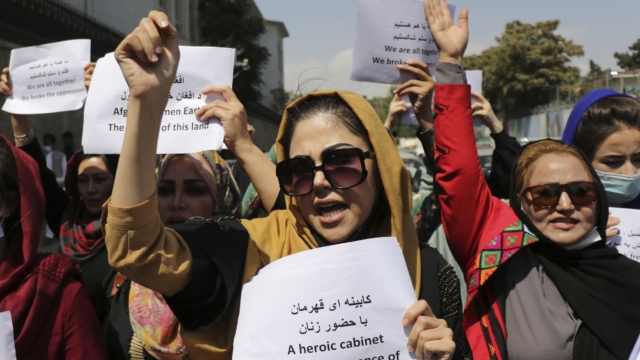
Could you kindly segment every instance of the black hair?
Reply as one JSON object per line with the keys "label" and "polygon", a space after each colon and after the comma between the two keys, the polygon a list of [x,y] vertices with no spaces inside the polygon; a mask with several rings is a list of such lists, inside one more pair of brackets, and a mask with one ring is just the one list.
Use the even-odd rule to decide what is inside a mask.
{"label": "black hair", "polygon": [[582,116],[575,136],[574,145],[586,154],[590,161],[592,161],[598,148],[605,140],[608,137],[614,133],[627,128],[640,130],[640,101],[625,97],[610,97],[596,101]]}
{"label": "black hair", "polygon": [[298,102],[294,107],[289,109],[289,115],[281,143],[284,148],[286,156],[288,157],[291,140],[296,127],[301,121],[312,117],[325,115],[327,120],[334,124],[343,126],[353,134],[358,137],[369,143],[369,139],[368,132],[353,110],[349,106],[338,94],[322,96],[311,96]]}
{"label": "black hair", "polygon": [[62,138],[65,139],[73,139],[73,133],[70,131],[66,131],[62,134]]}
{"label": "black hair", "polygon": [[[91,158],[97,157],[102,159],[106,165],[107,169],[115,179],[118,164],[119,162],[119,155],[92,154],[83,154],[77,163],[78,168],[81,162],[85,160]],[[76,173],[77,171],[79,169],[76,169]]]}
{"label": "black hair", "polygon": [[12,215],[3,221],[6,229],[5,237],[10,244],[16,233],[21,233],[20,220],[20,202],[19,183],[16,163],[10,146],[4,141],[0,141],[0,196],[5,203],[7,207],[13,211]]}
{"label": "black hair", "polygon": [[55,144],[56,142],[56,138],[53,134],[49,133],[47,133],[43,135],[43,140],[48,140],[50,143]]}

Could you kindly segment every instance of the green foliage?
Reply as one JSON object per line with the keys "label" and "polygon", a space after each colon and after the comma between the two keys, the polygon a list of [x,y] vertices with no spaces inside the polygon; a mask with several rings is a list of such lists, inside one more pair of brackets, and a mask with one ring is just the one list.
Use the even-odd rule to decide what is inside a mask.
{"label": "green foliage", "polygon": [[249,62],[249,69],[243,71],[242,66],[238,66],[234,69],[234,73],[239,73],[233,84],[234,91],[242,102],[256,102],[260,100],[261,96],[259,88],[263,82],[261,78],[265,66],[270,55],[268,49],[259,45],[258,40],[260,36],[266,29],[263,19],[255,14],[252,7],[254,6],[250,0],[200,0],[198,5],[199,17],[199,23],[203,45],[236,48],[236,59],[240,62],[247,58]]}
{"label": "green foliage", "polygon": [[578,57],[584,54],[582,46],[576,44],[555,33],[559,24],[558,20],[529,24],[516,21],[507,24],[504,33],[495,39],[498,44],[484,51],[479,55],[467,56],[464,61],[466,68],[483,70],[483,94],[491,103],[495,112],[501,117],[507,119],[528,114],[537,107],[548,103],[555,97],[554,88],[564,83],[572,83],[579,78],[579,69],[569,65],[572,57]]}
{"label": "green foliage", "polygon": [[617,64],[624,70],[631,70],[640,69],[640,38],[634,44],[629,47],[630,52],[624,53],[617,53],[619,52],[614,53],[614,57],[618,60]]}
{"label": "green foliage", "polygon": [[589,73],[586,75],[589,77],[596,77],[604,74],[606,72],[601,67],[592,60],[589,60]]}

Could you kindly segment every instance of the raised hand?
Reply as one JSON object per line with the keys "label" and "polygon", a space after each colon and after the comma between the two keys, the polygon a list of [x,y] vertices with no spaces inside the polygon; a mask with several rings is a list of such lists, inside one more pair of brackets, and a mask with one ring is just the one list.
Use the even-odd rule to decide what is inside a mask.
{"label": "raised hand", "polygon": [[215,116],[220,119],[225,132],[224,141],[227,146],[232,152],[236,153],[237,146],[244,144],[251,146],[253,145],[247,122],[247,117],[245,109],[242,103],[240,102],[231,88],[227,86],[211,86],[201,92],[206,95],[213,93],[220,93],[225,99],[225,101],[219,100],[215,100],[199,109],[196,114],[203,122]]}
{"label": "raised hand", "polygon": [[395,94],[389,106],[388,113],[387,117],[384,124],[386,128],[390,131],[394,131],[397,126],[400,122],[402,113],[408,111],[407,106],[397,94]]}
{"label": "raised hand", "polygon": [[90,62],[84,66],[85,74],[84,79],[84,83],[87,90],[88,90],[92,79],[92,77],[96,64],[95,62]]}
{"label": "raised hand", "polygon": [[440,52],[440,61],[462,64],[462,59],[467,46],[469,36],[468,23],[468,8],[464,8],[460,11],[459,20],[459,27],[454,24],[448,7],[445,0],[424,0],[425,15],[434,40]]}
{"label": "raised hand", "polygon": [[478,116],[483,124],[494,134],[500,133],[503,129],[503,125],[494,112],[491,105],[487,99],[483,97],[480,93],[473,91],[472,90],[471,95],[475,100],[476,98],[476,103],[472,105],[472,113],[473,117]]}
{"label": "raised hand", "polygon": [[119,64],[130,90],[131,98],[137,98],[148,97],[163,100],[165,105],[176,73],[179,60],[178,35],[177,31],[170,23],[166,14],[158,11],[151,11],[147,18],[142,19],[138,27],[121,42],[115,52],[115,57]]}
{"label": "raised hand", "polygon": [[406,65],[396,65],[398,69],[408,72],[415,76],[415,79],[412,79],[399,86],[394,92],[400,97],[408,93],[413,105],[415,114],[419,121],[422,130],[426,130],[431,127],[433,123],[433,119],[431,107],[433,92],[436,83],[434,79],[430,76],[430,72],[427,64],[416,60],[409,60]]}
{"label": "raised hand", "polygon": [[11,83],[9,79],[9,67],[4,67],[0,75],[0,99],[5,100],[14,93],[12,93],[12,88]]}

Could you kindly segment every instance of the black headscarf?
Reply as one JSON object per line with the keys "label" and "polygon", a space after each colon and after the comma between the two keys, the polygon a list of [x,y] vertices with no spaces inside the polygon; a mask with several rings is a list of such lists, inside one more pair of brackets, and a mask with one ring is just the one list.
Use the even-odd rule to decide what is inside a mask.
{"label": "black headscarf", "polygon": [[[628,359],[640,334],[640,263],[630,260],[615,249],[606,246],[605,240],[601,240],[579,250],[567,250],[555,244],[535,227],[527,214],[522,210],[518,196],[515,192],[515,181],[512,181],[510,202],[512,208],[528,229],[536,235],[540,241],[531,247],[538,257],[542,265],[576,316],[583,322],[578,331],[573,347],[573,359]],[[608,218],[608,204],[606,194],[597,174],[584,154],[576,148],[582,157],[598,187],[598,199],[596,205],[596,222],[597,230],[601,238],[606,239],[606,226]],[[522,152],[536,141],[522,148]]]}

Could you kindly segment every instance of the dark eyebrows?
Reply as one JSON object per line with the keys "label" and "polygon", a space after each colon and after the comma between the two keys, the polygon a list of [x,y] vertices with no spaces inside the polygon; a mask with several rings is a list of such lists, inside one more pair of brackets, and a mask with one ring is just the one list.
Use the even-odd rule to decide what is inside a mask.
{"label": "dark eyebrows", "polygon": [[205,181],[201,179],[185,179],[184,181],[183,179],[183,184],[186,185],[199,184],[203,184],[207,185]]}

